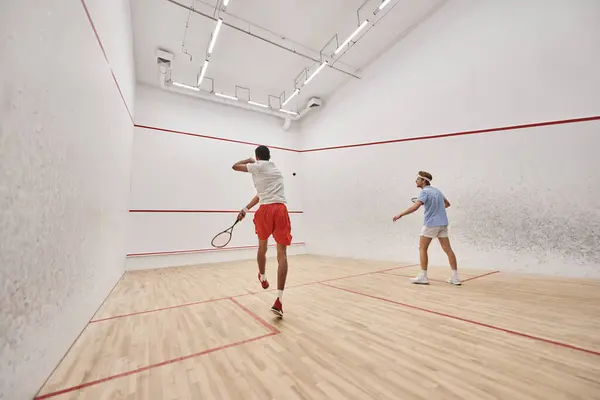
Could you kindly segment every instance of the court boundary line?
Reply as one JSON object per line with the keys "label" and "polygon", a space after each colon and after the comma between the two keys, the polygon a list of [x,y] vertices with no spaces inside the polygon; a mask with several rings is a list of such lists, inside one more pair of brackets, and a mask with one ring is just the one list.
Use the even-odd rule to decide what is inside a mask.
{"label": "court boundary line", "polygon": [[[264,293],[272,292],[277,289],[269,289],[260,291],[239,294],[210,299],[196,301],[176,305],[141,311],[139,311],[97,319],[91,319],[88,324],[101,322],[133,316],[163,311],[206,303],[214,302],[228,299],[232,299]],[[345,279],[377,273],[387,271],[412,267],[419,264],[411,264],[409,265],[404,265],[377,271],[363,273],[327,279],[326,280],[314,281],[287,286],[286,289],[316,284],[326,282]]]}
{"label": "court boundary line", "polygon": [[562,342],[544,338],[537,336],[489,324],[437,311],[393,300],[383,297],[373,295],[345,288],[340,287],[326,283],[320,283],[320,285],[362,296],[411,309],[433,314],[439,316],[456,320],[510,334],[521,337],[539,341],[546,343],[555,345],[573,350],[579,351],[598,356],[600,356],[600,351],[592,350]]}
{"label": "court boundary line", "polygon": [[204,355],[254,342],[264,338],[271,337],[280,334],[281,332],[262,318],[229,296],[219,300],[230,300],[244,312],[250,316],[263,327],[268,329],[271,332],[258,336],[241,340],[228,344],[171,359],[141,367],[128,371],[84,383],[41,395],[35,395],[34,400],[46,399],[67,393],[79,390],[124,377],[167,365],[180,362],[189,359],[199,357]]}
{"label": "court boundary line", "polygon": [[[228,251],[239,250],[256,249],[259,247],[256,245],[248,245],[246,246],[239,246],[220,248],[209,248],[199,249],[185,250],[181,250],[158,252],[152,252],[132,253],[126,254],[126,258],[144,257],[153,256],[173,255],[182,254],[204,253],[208,253]],[[305,245],[307,242],[296,242],[289,245],[295,247]],[[277,245],[274,244],[270,244],[269,247],[273,247]]]}

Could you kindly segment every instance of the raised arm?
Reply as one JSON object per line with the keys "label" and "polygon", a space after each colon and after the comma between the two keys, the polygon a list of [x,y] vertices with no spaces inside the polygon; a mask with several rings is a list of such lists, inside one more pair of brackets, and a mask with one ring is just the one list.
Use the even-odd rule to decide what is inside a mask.
{"label": "raised arm", "polygon": [[249,158],[244,160],[239,161],[232,166],[232,169],[237,171],[244,172],[248,172],[247,164],[251,164],[256,162],[253,158]]}

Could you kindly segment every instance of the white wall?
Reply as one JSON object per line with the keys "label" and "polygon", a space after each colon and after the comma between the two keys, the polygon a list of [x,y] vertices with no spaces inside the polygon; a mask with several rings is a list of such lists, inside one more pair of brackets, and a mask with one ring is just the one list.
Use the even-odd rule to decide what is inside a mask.
{"label": "white wall", "polygon": [[135,91],[136,85],[133,46],[133,35],[130,4],[130,0],[85,0],[85,3],[101,41],[103,48],[124,100],[132,117],[134,112]]}
{"label": "white wall", "polygon": [[[449,211],[452,239],[463,268],[494,268],[574,276],[600,276],[600,180],[596,174],[600,121],[594,121],[464,136],[302,153],[304,190],[311,195],[304,198],[308,251],[314,253],[410,261],[418,261],[418,237],[423,211],[392,225],[392,216],[412,204],[409,199],[418,193],[413,181],[418,170],[428,170],[453,204]],[[309,149],[430,135],[600,115],[600,3],[596,1],[453,1],[449,3],[366,71],[364,80],[346,85],[326,106],[302,122],[303,149]],[[432,264],[447,265],[444,255],[434,246]]]}
{"label": "white wall", "polygon": [[[9,0],[0,2],[0,53],[3,59],[0,88],[0,345],[0,399],[31,399],[123,273],[132,130],[132,123],[120,95],[81,2],[50,0],[41,3]],[[92,19],[97,12],[116,17],[113,22],[98,32],[100,36],[113,44],[108,47],[118,68],[116,75],[125,88],[133,87],[133,66],[126,48],[132,44],[128,19],[118,14],[127,8],[128,1],[103,2],[93,1]],[[131,89],[126,94],[133,106]]]}
{"label": "white wall", "polygon": [[[137,91],[135,141],[134,146],[130,210],[154,210],[158,212],[130,212],[130,235],[128,241],[128,255],[138,255],[143,253],[172,252],[197,250],[197,253],[174,256],[130,257],[127,268],[135,269],[249,258],[255,257],[255,252],[246,250],[213,252],[210,243],[214,235],[227,228],[235,221],[235,212],[247,204],[255,194],[251,175],[233,171],[231,167],[236,161],[254,156],[255,145],[214,139],[214,137],[287,148],[295,147],[297,135],[281,128],[283,120],[249,111],[235,109],[140,84]],[[285,188],[289,211],[303,211],[300,189],[299,152],[271,149],[272,159],[285,175]],[[232,240],[228,247],[256,246],[257,242],[251,218],[247,218],[243,223],[236,226]],[[303,242],[302,214],[294,212],[291,216],[294,242]],[[211,139],[145,127],[158,128],[213,137]],[[163,212],[168,210],[193,210],[196,212]],[[300,251],[296,246],[290,251]]]}

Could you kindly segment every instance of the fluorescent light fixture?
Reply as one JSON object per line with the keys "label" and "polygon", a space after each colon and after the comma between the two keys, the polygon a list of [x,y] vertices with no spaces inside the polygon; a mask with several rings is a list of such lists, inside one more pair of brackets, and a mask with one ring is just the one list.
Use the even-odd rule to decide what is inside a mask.
{"label": "fluorescent light fixture", "polygon": [[328,63],[329,62],[325,61],[318,67],[318,69],[313,72],[304,83],[305,85],[309,83]]}
{"label": "fluorescent light fixture", "polygon": [[220,97],[233,100],[238,100],[238,98],[237,97],[224,94],[215,92],[214,94],[219,97]]}
{"label": "fluorescent light fixture", "polygon": [[384,0],[378,8],[380,10],[381,10],[388,5],[391,0]]}
{"label": "fluorescent light fixture", "polygon": [[339,53],[352,39],[357,36],[360,31],[366,27],[369,22],[368,20],[365,20],[344,42],[340,45],[334,53],[335,54]]}
{"label": "fluorescent light fixture", "polygon": [[176,82],[172,82],[172,85],[175,86],[182,88],[188,89],[190,90],[199,91],[200,89],[200,88],[188,85],[181,83]]}
{"label": "fluorescent light fixture", "polygon": [[200,86],[200,85],[203,80],[208,66],[209,60],[205,60],[205,62],[203,66],[200,74],[198,78],[198,86]]}
{"label": "fluorescent light fixture", "polygon": [[263,107],[263,108],[267,108],[270,106],[260,103],[254,102],[249,100],[248,103],[249,104],[256,106]]}
{"label": "fluorescent light fixture", "polygon": [[283,107],[294,97],[299,93],[300,89],[296,89],[282,104],[282,108]]}
{"label": "fluorescent light fixture", "polygon": [[229,3],[230,0],[224,0],[223,5],[223,6],[227,7]]}
{"label": "fluorescent light fixture", "polygon": [[212,37],[208,50],[208,52],[209,56],[212,52],[214,48],[216,41],[218,35],[222,25],[223,21],[221,18],[219,18],[217,24],[213,33]]}
{"label": "fluorescent light fixture", "polygon": [[285,113],[293,115],[298,115],[298,113],[296,112],[291,111],[283,109],[279,109],[279,111]]}

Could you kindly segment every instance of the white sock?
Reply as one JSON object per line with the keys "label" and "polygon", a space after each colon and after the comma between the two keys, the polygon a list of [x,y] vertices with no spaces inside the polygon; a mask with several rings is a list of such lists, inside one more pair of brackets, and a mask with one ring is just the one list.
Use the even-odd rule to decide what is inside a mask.
{"label": "white sock", "polygon": [[283,290],[279,290],[277,291],[278,293],[278,297],[280,301],[281,302],[282,302],[283,292]]}
{"label": "white sock", "polygon": [[260,274],[260,278],[261,282],[263,282],[267,280],[266,275],[267,274]]}
{"label": "white sock", "polygon": [[421,270],[420,276],[426,278],[427,278],[427,270]]}
{"label": "white sock", "polygon": [[454,279],[458,279],[458,277],[457,270],[452,270],[452,278]]}

